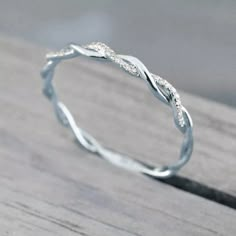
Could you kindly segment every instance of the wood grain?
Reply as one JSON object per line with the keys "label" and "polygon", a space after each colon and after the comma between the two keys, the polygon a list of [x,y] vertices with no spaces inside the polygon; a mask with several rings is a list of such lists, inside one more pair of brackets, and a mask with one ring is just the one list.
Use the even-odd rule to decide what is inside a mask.
{"label": "wood grain", "polygon": [[[177,159],[182,138],[174,126],[171,111],[152,96],[143,82],[127,75],[115,67],[81,59],[76,59],[59,68],[55,80],[63,101],[68,105],[81,126],[103,142],[107,146],[148,162],[157,164],[170,163]],[[194,152],[191,160],[185,168],[181,171],[181,175],[236,196],[236,176],[235,172],[236,160],[236,111],[226,106],[180,92],[184,106],[189,110],[194,122],[194,137],[195,143]],[[1,95],[2,99],[10,99],[23,108],[34,112],[37,108],[38,112],[47,118],[54,119],[54,115],[47,100],[43,98],[41,92],[42,82],[39,76],[39,72],[44,62],[45,50],[32,47],[28,50],[15,44],[14,49],[12,44],[2,42],[2,46],[1,69],[3,77],[1,84],[2,90]],[[56,131],[66,132],[57,125]],[[71,142],[71,138],[64,138],[67,143]]]}
{"label": "wood grain", "polygon": [[[236,231],[236,214],[234,210],[143,176],[134,174],[115,167],[78,147],[68,132],[57,124],[48,102],[41,94],[41,82],[38,73],[43,63],[44,50],[26,43],[8,39],[1,39],[0,44],[1,51],[0,62],[1,77],[0,82],[1,91],[0,96],[1,117],[0,124],[0,235],[151,235],[234,235]],[[113,67],[108,67],[84,60],[75,60],[62,67],[57,75],[57,84],[65,103],[69,105],[82,126],[108,146],[140,158],[144,158],[151,163],[164,163],[173,161],[181,141],[181,137],[172,125],[171,111],[151,97],[144,83],[128,76]],[[192,115],[195,123],[195,150],[193,158],[180,174],[187,177],[231,194],[235,195],[235,161],[236,112],[224,106],[182,93],[184,103]]]}

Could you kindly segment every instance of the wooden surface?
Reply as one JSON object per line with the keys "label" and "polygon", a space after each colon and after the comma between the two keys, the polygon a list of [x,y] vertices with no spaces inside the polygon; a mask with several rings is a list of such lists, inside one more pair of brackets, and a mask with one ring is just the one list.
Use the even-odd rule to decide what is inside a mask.
{"label": "wooden surface", "polygon": [[[2,38],[0,42],[0,86],[1,90],[0,97],[1,116],[0,125],[0,235],[154,235],[236,235],[236,212],[233,208],[236,204],[236,176],[235,172],[236,160],[236,113],[233,109],[180,92],[184,104],[191,114],[194,122],[195,150],[191,161],[172,182],[165,183],[115,167],[78,147],[69,132],[57,123],[49,103],[41,94],[42,83],[39,76],[39,72],[44,62],[44,56],[47,50],[13,40]],[[151,163],[164,164],[175,160],[182,137],[174,128],[170,109],[156,101],[151,95],[143,82],[130,77],[115,68],[90,61],[79,59],[64,64],[58,71],[56,81],[62,98],[71,109],[79,124],[108,146]],[[196,186],[206,192],[201,194]],[[212,201],[205,198],[208,193]],[[218,195],[223,201],[217,199]],[[217,203],[222,201],[225,205]],[[184,182],[189,184],[184,187]]]}

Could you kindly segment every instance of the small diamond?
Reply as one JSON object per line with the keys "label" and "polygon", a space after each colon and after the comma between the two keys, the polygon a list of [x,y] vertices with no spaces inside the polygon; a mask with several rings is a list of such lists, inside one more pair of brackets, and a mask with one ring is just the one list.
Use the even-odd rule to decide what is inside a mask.
{"label": "small diamond", "polygon": [[178,93],[175,95],[175,99],[176,101],[180,100],[180,97]]}
{"label": "small diamond", "polygon": [[116,54],[113,50],[103,43],[98,42],[94,42],[90,44],[85,46],[85,48],[91,49],[96,51],[103,55],[104,57],[108,58],[112,61],[119,65],[120,65],[121,69],[122,68],[128,72],[133,75],[139,76],[140,75],[137,68],[133,65],[128,63],[122,59],[118,56]]}
{"label": "small diamond", "polygon": [[166,83],[165,86],[165,88],[169,94],[170,94],[172,87],[172,85],[168,83]]}
{"label": "small diamond", "polygon": [[133,65],[131,65],[131,72],[134,73],[138,73],[137,68]]}
{"label": "small diamond", "polygon": [[164,86],[165,82],[165,80],[161,79],[159,81],[160,86]]}
{"label": "small diamond", "polygon": [[130,69],[129,68],[128,64],[126,63],[125,63],[121,66],[126,70]]}
{"label": "small diamond", "polygon": [[175,88],[173,86],[171,89],[171,94],[174,96],[177,92]]}
{"label": "small diamond", "polygon": [[113,61],[114,61],[116,57],[113,55],[112,54],[109,58]]}
{"label": "small diamond", "polygon": [[175,103],[175,105],[177,109],[181,109],[181,102],[177,102],[179,103]]}
{"label": "small diamond", "polygon": [[115,63],[120,64],[122,63],[122,59],[121,59],[118,57],[117,56],[114,60]]}

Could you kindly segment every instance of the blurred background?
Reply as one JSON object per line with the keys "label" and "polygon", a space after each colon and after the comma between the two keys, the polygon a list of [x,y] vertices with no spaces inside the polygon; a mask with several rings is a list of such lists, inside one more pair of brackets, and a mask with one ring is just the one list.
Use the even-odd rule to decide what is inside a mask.
{"label": "blurred background", "polygon": [[48,48],[59,48],[70,42],[84,44],[93,41],[103,41],[119,52],[136,56],[142,60],[152,72],[156,73],[168,80],[177,88],[236,107],[236,0],[225,1],[213,0],[149,0],[144,1],[138,0],[101,0],[97,1],[83,0],[6,0],[0,0],[0,34],[21,38]]}

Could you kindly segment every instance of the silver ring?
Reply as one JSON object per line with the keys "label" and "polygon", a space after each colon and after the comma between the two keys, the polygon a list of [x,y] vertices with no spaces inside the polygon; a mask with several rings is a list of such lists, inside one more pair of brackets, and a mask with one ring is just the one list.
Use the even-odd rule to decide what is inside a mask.
{"label": "silver ring", "polygon": [[[143,63],[138,59],[132,56],[116,54],[113,50],[103,43],[97,42],[82,46],[74,44],[69,45],[57,52],[52,52],[46,55],[47,62],[41,73],[44,83],[43,91],[46,97],[52,102],[55,113],[60,123],[64,126],[70,128],[78,142],[87,150],[98,155],[113,164],[135,172],[139,172],[157,178],[167,178],[172,176],[187,163],[191,156],[193,148],[193,133],[192,128],[193,126],[191,118],[188,112],[182,105],[179,95],[174,87],[170,83],[158,76],[149,72]],[[59,101],[53,86],[52,82],[56,66],[62,61],[80,56],[81,55],[97,59],[104,59],[114,63],[131,75],[145,80],[153,94],[160,100],[171,107],[173,111],[173,115],[175,124],[184,137],[178,161],[172,165],[160,167],[153,167],[142,162],[120,154],[104,147],[92,136],[82,129],[78,127],[72,115],[68,109],[63,103]]]}

